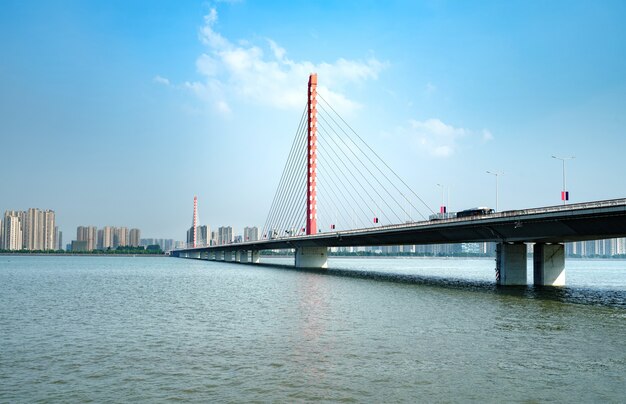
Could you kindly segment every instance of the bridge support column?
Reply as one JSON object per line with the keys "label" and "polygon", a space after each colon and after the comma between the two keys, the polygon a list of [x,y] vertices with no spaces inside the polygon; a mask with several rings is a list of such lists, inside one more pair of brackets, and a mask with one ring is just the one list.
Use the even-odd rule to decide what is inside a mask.
{"label": "bridge support column", "polygon": [[240,262],[243,263],[248,263],[249,261],[249,253],[247,250],[243,250],[242,252],[241,250]]}
{"label": "bridge support column", "polygon": [[533,267],[534,285],[549,286],[565,286],[565,249],[564,244],[552,244],[536,243],[533,249]]}
{"label": "bridge support column", "polygon": [[496,281],[498,285],[527,285],[527,249],[526,245],[522,243],[518,244],[498,243],[496,247]]}
{"label": "bridge support column", "polygon": [[259,264],[260,262],[260,251],[256,250],[251,252],[251,262],[255,264]]}
{"label": "bridge support column", "polygon": [[328,247],[301,247],[295,249],[295,268],[312,268],[323,269],[328,268]]}
{"label": "bridge support column", "polygon": [[232,251],[225,251],[224,254],[224,261],[231,262],[233,261],[233,256]]}
{"label": "bridge support column", "polygon": [[216,253],[216,260],[223,261],[225,260],[225,252],[223,251],[219,251],[217,252]]}

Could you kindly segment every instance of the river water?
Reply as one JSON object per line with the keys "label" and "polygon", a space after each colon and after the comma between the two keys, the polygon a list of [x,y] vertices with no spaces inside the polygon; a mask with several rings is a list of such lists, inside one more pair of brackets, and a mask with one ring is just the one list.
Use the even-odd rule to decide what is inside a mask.
{"label": "river water", "polygon": [[1,256],[0,265],[0,402],[156,402],[179,401],[202,402],[460,402],[624,402],[626,395],[626,260],[566,260],[568,287],[554,291],[530,287],[501,289],[493,286],[493,259],[331,259],[328,273],[290,270],[276,266],[256,266],[167,258],[73,257],[33,257]]}

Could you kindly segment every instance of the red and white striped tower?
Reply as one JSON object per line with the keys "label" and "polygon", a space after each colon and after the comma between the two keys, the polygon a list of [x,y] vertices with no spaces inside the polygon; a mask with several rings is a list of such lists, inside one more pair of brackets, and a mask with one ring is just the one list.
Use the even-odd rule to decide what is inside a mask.
{"label": "red and white striped tower", "polygon": [[308,100],[307,104],[308,116],[308,131],[307,154],[308,158],[307,163],[307,207],[306,234],[310,235],[318,233],[317,232],[316,183],[317,149],[317,102],[316,98],[317,92],[317,73],[312,73],[309,78],[308,87]]}
{"label": "red and white striped tower", "polygon": [[197,235],[197,196],[194,196],[194,202],[193,221],[193,248],[196,248],[197,244],[196,245]]}

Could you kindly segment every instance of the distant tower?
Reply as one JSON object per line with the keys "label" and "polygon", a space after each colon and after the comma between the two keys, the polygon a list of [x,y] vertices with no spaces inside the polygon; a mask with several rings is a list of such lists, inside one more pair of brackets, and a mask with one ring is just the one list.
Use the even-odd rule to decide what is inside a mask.
{"label": "distant tower", "polygon": [[192,239],[193,244],[193,248],[196,248],[197,232],[197,196],[194,196],[194,201],[193,220],[193,241]]}

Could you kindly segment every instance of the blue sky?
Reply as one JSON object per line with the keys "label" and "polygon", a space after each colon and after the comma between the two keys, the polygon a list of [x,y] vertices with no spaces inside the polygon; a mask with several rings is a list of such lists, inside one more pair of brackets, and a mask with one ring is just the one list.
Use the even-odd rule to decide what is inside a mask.
{"label": "blue sky", "polygon": [[191,221],[193,196],[198,194],[201,223],[213,226],[232,225],[239,231],[246,225],[263,226],[305,101],[307,74],[317,70],[322,90],[364,139],[436,210],[441,197],[437,182],[450,187],[450,209],[495,205],[495,179],[484,171],[500,170],[499,210],[559,204],[562,165],[550,155],[577,156],[567,166],[571,202],[626,197],[626,132],[626,3],[619,1],[463,1],[383,2],[363,1],[319,2],[69,1],[3,1],[0,9],[0,137],[3,167],[0,173],[0,209],[54,208],[66,241],[74,237],[76,225],[140,227],[144,237],[182,238]]}

